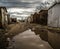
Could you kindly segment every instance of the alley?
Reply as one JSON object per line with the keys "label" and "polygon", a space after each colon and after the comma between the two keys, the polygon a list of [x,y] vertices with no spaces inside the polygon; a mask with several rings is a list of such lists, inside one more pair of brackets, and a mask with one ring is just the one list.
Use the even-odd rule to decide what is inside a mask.
{"label": "alley", "polygon": [[60,49],[60,0],[0,0],[0,49]]}
{"label": "alley", "polygon": [[13,37],[12,42],[13,40],[13,42],[9,48],[12,49],[52,49],[50,45],[48,44],[49,43],[42,40],[41,39],[39,36],[40,35],[34,35],[36,34],[29,29]]}

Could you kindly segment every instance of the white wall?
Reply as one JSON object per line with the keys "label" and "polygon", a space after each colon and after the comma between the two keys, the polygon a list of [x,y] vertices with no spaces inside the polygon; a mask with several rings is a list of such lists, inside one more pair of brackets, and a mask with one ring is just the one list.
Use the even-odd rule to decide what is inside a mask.
{"label": "white wall", "polygon": [[60,2],[60,0],[56,0],[56,2]]}
{"label": "white wall", "polygon": [[48,10],[48,26],[56,27],[60,27],[60,4],[56,4],[55,6]]}

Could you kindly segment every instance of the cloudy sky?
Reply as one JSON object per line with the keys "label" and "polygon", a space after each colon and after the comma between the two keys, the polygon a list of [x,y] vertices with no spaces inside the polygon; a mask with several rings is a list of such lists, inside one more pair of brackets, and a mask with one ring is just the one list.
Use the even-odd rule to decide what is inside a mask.
{"label": "cloudy sky", "polygon": [[[39,9],[39,11],[42,6],[45,7],[45,6],[49,7],[55,0],[0,0],[0,6],[6,6],[9,13],[10,13],[11,17],[17,17],[18,18],[25,17],[23,18],[27,17],[36,11],[36,9]],[[47,2],[48,2],[48,3],[47,4]]]}

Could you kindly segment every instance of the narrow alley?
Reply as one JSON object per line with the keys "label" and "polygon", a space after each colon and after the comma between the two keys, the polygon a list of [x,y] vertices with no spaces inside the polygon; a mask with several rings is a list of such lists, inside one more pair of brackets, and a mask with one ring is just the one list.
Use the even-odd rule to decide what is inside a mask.
{"label": "narrow alley", "polygon": [[0,49],[60,49],[60,0],[0,0]]}
{"label": "narrow alley", "polygon": [[[11,45],[8,47],[8,49],[52,49],[52,47],[48,44],[48,42],[41,40],[41,38],[39,37],[39,35],[35,35],[36,34],[29,29],[13,37],[12,41],[13,43],[12,44],[10,43]],[[11,42],[11,41],[10,42]]]}

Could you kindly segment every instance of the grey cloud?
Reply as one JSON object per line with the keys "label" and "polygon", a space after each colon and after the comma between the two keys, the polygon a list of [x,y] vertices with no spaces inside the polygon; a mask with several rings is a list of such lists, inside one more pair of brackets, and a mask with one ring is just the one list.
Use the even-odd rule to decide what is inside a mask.
{"label": "grey cloud", "polygon": [[[38,0],[0,0],[0,1],[2,4],[1,3],[2,6],[11,7],[22,7],[29,8],[35,5],[36,4],[40,4],[40,1]],[[26,1],[27,2],[22,2],[22,1]],[[30,2],[31,1],[33,2]],[[31,5],[31,6],[30,7],[30,5]]]}
{"label": "grey cloud", "polygon": [[[27,8],[39,6],[41,4],[41,0],[0,0],[0,3],[3,3],[1,4],[0,5],[8,7],[22,7]],[[48,0],[51,2],[53,0]],[[23,2],[24,1],[26,2]]]}
{"label": "grey cloud", "polygon": [[34,12],[24,11],[23,13],[17,12],[12,12],[8,14],[15,14],[20,15],[24,14],[28,15]]}
{"label": "grey cloud", "polygon": [[22,2],[0,2],[1,3],[3,3],[0,5],[4,6],[9,7],[30,7],[28,6],[32,3]]}
{"label": "grey cloud", "polygon": [[[16,7],[20,8],[27,8],[25,9],[29,8],[36,8],[40,10],[42,7],[43,9],[46,4],[44,3],[43,5],[42,2],[44,0],[0,0],[0,6],[6,6],[7,8],[11,8],[15,7],[16,9]],[[21,15],[26,14],[27,15],[32,13],[34,12],[24,11],[23,13],[17,12],[11,13],[9,14],[14,14]],[[52,2],[52,0],[47,0],[48,3]],[[24,10],[24,9],[23,9],[23,10]]]}

